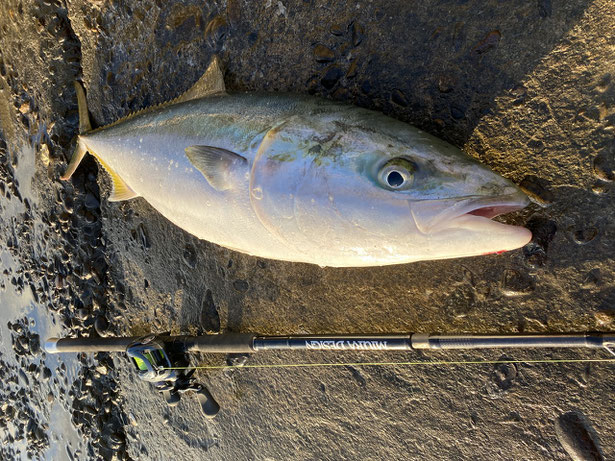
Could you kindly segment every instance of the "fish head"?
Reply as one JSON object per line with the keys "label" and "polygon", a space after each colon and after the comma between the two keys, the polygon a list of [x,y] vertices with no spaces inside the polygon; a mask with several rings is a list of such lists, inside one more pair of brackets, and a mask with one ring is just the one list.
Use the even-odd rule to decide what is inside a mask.
{"label": "fish head", "polygon": [[325,123],[303,122],[281,128],[269,141],[262,144],[254,162],[250,187],[252,204],[262,223],[285,244],[305,253],[307,257],[318,253],[320,265],[341,266],[382,265],[424,260],[464,257],[509,251],[525,245],[531,238],[530,230],[492,220],[496,216],[523,208],[529,200],[517,186],[470,158],[450,144],[410,126],[365,110],[367,116],[353,123],[340,123],[338,118]]}

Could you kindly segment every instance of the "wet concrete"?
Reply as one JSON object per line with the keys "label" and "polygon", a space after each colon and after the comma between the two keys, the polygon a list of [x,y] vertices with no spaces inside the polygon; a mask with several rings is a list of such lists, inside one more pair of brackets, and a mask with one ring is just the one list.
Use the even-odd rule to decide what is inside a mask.
{"label": "wet concrete", "polygon": [[[0,242],[10,258],[3,257],[3,301],[14,306],[0,317],[20,331],[2,329],[3,359],[11,379],[1,392],[21,402],[23,423],[2,425],[4,457],[44,456],[67,445],[75,459],[232,459],[394,459],[612,459],[615,455],[612,366],[599,364],[479,365],[460,367],[354,367],[303,369],[234,369],[200,374],[223,407],[215,421],[203,421],[195,399],[184,398],[178,408],[170,409],[133,372],[124,358],[63,356],[51,367],[48,357],[13,349],[13,342],[26,344],[55,320],[61,334],[94,334],[106,322],[116,333],[252,331],[264,334],[409,331],[521,332],[611,330],[615,328],[613,181],[615,177],[614,110],[613,3],[604,1],[502,3],[497,1],[356,2],[276,1],[182,2],[7,0],[0,7],[0,124],[3,136],[0,146]],[[89,158],[69,184],[58,180],[72,151],[78,121],[72,79],[83,79],[94,123],[105,124],[138,109],[175,97],[196,81],[215,52],[221,56],[228,89],[310,93],[375,109],[420,127],[459,146],[497,172],[523,186],[534,203],[506,220],[528,226],[535,236],[525,248],[503,255],[367,269],[334,269],[256,259],[202,242],[173,226],[139,198],[125,203],[107,203],[108,179]],[[248,363],[407,360],[408,355],[355,353],[327,355],[266,354],[248,359]],[[498,359],[499,352],[478,354],[431,354],[436,359]],[[68,411],[74,429],[58,430],[48,421]],[[550,352],[547,357],[603,357],[604,353]],[[543,355],[510,351],[508,358],[539,358]],[[36,379],[45,365],[53,372],[48,382]],[[225,358],[201,357],[203,363],[224,364]],[[35,383],[28,387],[20,372]]]}

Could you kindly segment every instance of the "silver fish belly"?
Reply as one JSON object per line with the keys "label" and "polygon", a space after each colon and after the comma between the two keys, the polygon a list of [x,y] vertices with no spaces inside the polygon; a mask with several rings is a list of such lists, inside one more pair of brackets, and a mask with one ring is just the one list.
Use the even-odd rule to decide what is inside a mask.
{"label": "silver fish belly", "polygon": [[[109,200],[123,200],[141,196],[173,223],[200,238],[240,252],[271,259],[313,263],[323,266],[370,266],[485,254],[518,248],[529,241],[531,234],[526,229],[495,222],[489,218],[527,205],[527,198],[516,186],[472,160],[451,145],[406,124],[372,111],[309,96],[272,93],[226,94],[216,58],[202,79],[187,93],[171,103],[139,113],[105,127],[91,131],[87,119],[81,122],[78,146],[64,179],[72,174],[87,151],[96,157],[113,178],[114,190]],[[78,88],[81,118],[87,117],[83,92]]]}

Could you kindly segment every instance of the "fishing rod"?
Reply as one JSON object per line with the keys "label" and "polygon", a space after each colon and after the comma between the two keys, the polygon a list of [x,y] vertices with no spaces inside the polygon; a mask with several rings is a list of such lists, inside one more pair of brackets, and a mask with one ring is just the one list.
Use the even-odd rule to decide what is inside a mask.
{"label": "fishing rod", "polygon": [[169,405],[174,406],[179,402],[180,394],[190,390],[195,391],[204,415],[211,418],[217,414],[220,407],[204,385],[195,382],[193,374],[198,367],[190,366],[187,354],[192,352],[230,354],[249,354],[264,351],[384,351],[496,349],[512,348],[517,349],[544,348],[581,348],[604,349],[614,355],[615,333],[542,334],[490,335],[447,335],[418,333],[400,334],[299,335],[279,336],[267,336],[244,333],[226,333],[215,335],[191,336],[154,335],[126,337],[64,338],[48,338],[44,346],[47,353],[125,352],[131,358],[140,379],[153,383],[164,396]]}
{"label": "fishing rod", "polygon": [[[221,353],[252,353],[270,350],[385,350],[446,349],[514,348],[607,348],[615,345],[615,333],[546,334],[504,335],[446,335],[417,333],[409,334],[377,334],[365,335],[361,334],[341,335],[332,334],[318,335],[264,336],[254,334],[238,333],[226,333],[213,335],[193,336],[181,336],[153,335],[157,340],[167,344],[181,344],[186,352]],[[144,337],[129,337],[63,338],[48,338],[45,344],[45,350],[49,353],[76,352],[122,352],[140,342]]]}

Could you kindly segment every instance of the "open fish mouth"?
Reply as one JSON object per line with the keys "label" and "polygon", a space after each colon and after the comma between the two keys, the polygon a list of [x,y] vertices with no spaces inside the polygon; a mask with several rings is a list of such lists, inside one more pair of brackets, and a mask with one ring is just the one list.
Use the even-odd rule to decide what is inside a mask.
{"label": "open fish mouth", "polygon": [[523,206],[513,205],[501,205],[497,206],[483,206],[466,213],[466,214],[484,217],[490,219],[494,218],[494,217],[513,212],[523,208]]}
{"label": "open fish mouth", "polygon": [[443,230],[458,227],[463,223],[463,227],[467,227],[467,222],[473,222],[475,228],[480,227],[480,223],[505,226],[510,227],[518,227],[490,221],[492,218],[519,210],[528,205],[529,201],[525,195],[519,192],[507,195],[492,197],[472,197],[458,198],[435,201],[427,201],[409,202],[412,215],[419,230],[424,233],[434,233]]}

